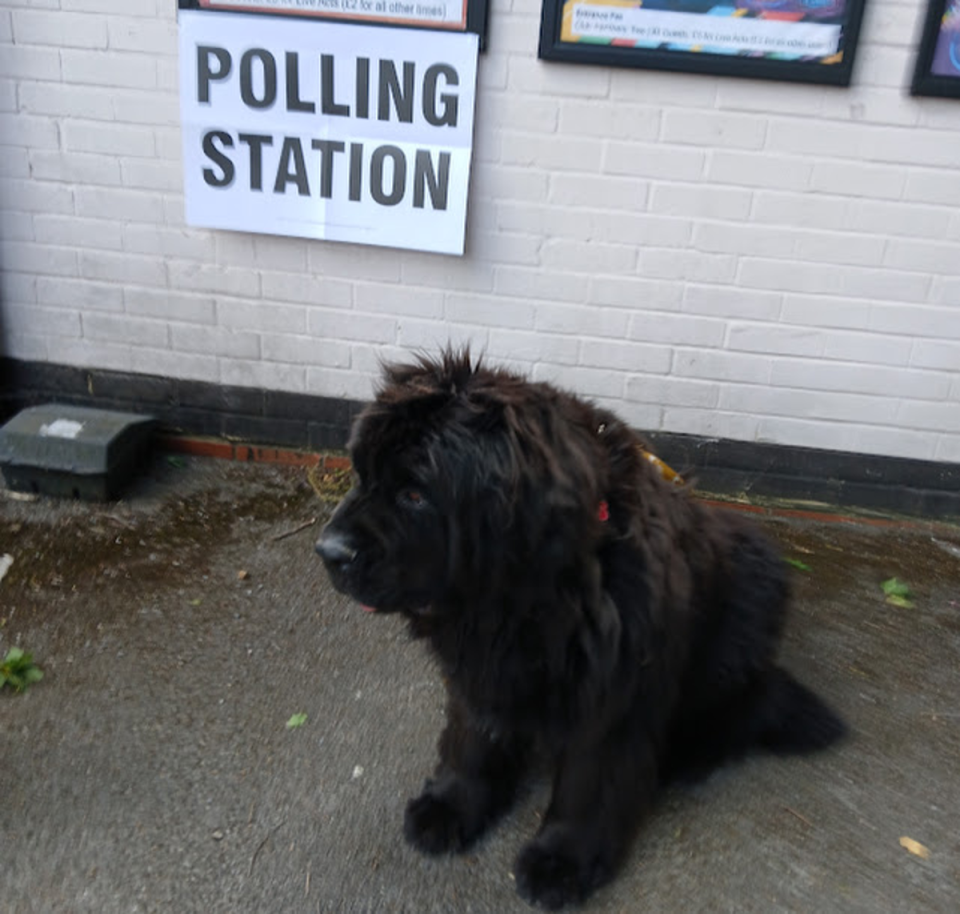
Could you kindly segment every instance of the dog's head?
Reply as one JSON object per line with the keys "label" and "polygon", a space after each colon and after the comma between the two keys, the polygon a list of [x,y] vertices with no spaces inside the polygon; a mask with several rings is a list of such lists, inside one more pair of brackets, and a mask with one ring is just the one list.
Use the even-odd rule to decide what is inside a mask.
{"label": "dog's head", "polygon": [[447,352],[439,360],[385,368],[384,382],[374,402],[358,417],[349,446],[356,484],[335,511],[316,545],[336,587],[370,609],[418,614],[476,598],[479,593],[509,586],[504,577],[535,564],[562,562],[569,543],[588,536],[600,495],[589,444],[571,433],[569,411],[583,406],[548,387],[473,363],[468,353]]}

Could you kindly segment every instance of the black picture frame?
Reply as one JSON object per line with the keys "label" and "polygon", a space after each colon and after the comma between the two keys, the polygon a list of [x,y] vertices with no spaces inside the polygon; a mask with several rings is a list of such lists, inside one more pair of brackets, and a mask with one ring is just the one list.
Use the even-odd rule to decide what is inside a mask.
{"label": "black picture frame", "polygon": [[[539,58],[550,61],[561,61],[843,86],[850,84],[865,0],[655,0],[629,4],[619,0],[605,5],[603,0],[542,0]],[[756,50],[760,42],[778,42],[784,47],[797,47],[802,40],[809,47],[835,41],[835,53],[802,57],[785,52],[777,56]],[[672,42],[667,37],[683,32],[688,36],[721,36],[728,46],[714,50],[699,50]],[[578,23],[597,30],[610,29],[610,35],[583,40],[572,32]],[[732,31],[724,25],[749,30],[752,44],[736,51]],[[651,22],[683,23],[680,31],[644,26],[644,16]],[[640,30],[650,38],[643,44],[629,42]],[[608,19],[594,22],[600,15],[587,12],[591,6],[606,12]],[[613,39],[614,32],[633,29],[627,38]],[[839,35],[812,26],[839,26]],[[796,31],[792,38],[788,34],[791,27]],[[781,37],[771,38],[772,29]]]}
{"label": "black picture frame", "polygon": [[274,7],[258,6],[248,2],[232,2],[228,0],[216,0],[215,5],[208,0],[177,0],[178,9],[190,9],[213,13],[220,12],[241,13],[255,15],[278,15],[364,25],[443,31],[462,31],[478,34],[480,51],[486,49],[489,0],[463,0],[466,12],[463,28],[442,27],[425,23],[415,23],[386,19],[380,19],[375,16],[335,14],[325,13],[321,2],[312,10],[305,4],[299,8],[282,9]]}
{"label": "black picture frame", "polygon": [[916,61],[911,88],[911,95],[949,98],[960,98],[960,0],[929,0]]}

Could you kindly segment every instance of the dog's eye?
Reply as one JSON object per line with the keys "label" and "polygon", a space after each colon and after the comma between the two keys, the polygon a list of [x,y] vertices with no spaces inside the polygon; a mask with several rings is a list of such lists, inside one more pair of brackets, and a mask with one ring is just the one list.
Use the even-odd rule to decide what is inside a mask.
{"label": "dog's eye", "polygon": [[410,508],[417,509],[424,508],[427,504],[427,500],[423,493],[419,489],[413,488],[406,488],[401,490],[398,496],[398,501],[403,505]]}

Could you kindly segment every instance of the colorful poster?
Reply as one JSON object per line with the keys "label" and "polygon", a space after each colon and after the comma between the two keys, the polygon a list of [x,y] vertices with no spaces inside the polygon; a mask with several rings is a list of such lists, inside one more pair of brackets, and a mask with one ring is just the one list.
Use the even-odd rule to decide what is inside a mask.
{"label": "colorful poster", "polygon": [[936,41],[931,71],[934,75],[946,77],[960,78],[960,0],[949,0],[941,20],[939,30]]}
{"label": "colorful poster", "polygon": [[[633,66],[839,83],[848,83],[862,10],[862,0],[544,0],[544,16],[541,34],[541,57]],[[557,14],[551,13],[552,3],[557,3]]]}
{"label": "colorful poster", "polygon": [[410,30],[277,17],[181,10],[179,15],[181,111],[186,219],[190,225],[463,254],[473,126],[478,40],[473,33]]}
{"label": "colorful poster", "polygon": [[960,98],[960,0],[930,0],[928,7],[914,72],[911,90],[914,95]]}

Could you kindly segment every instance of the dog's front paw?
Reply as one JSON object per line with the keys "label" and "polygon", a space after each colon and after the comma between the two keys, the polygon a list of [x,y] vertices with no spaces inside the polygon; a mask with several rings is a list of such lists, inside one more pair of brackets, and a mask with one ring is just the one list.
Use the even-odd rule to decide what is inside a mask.
{"label": "dog's front paw", "polygon": [[568,829],[546,830],[526,846],[517,857],[514,871],[518,893],[528,902],[552,910],[556,910],[568,905],[580,903],[607,878],[605,867],[588,863],[584,858],[582,849],[578,850]]}
{"label": "dog's front paw", "polygon": [[469,842],[470,838],[464,816],[447,797],[431,793],[429,789],[420,796],[410,801],[406,808],[404,823],[404,834],[409,843],[423,852],[430,854],[438,854],[463,850]]}

